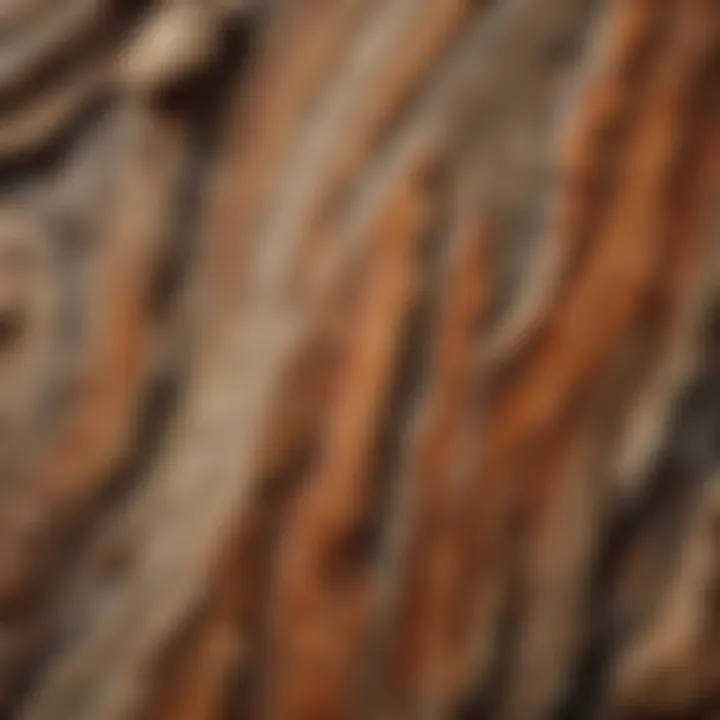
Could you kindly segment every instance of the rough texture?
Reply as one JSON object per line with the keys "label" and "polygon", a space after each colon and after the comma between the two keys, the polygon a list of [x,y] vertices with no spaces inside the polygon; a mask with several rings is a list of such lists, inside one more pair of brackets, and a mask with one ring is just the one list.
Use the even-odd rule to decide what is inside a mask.
{"label": "rough texture", "polygon": [[23,720],[446,718],[452,719],[717,718],[720,708],[720,5],[716,0],[7,0],[0,4],[0,718]]}

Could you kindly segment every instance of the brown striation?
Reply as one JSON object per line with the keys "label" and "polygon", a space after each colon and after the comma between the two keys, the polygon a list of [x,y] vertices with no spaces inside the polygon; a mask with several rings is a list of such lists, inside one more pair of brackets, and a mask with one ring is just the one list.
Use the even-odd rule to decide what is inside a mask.
{"label": "brown striation", "polygon": [[720,6],[716,0],[86,0],[13,0],[0,5],[0,718],[24,720],[450,718],[550,719],[716,717],[720,710],[718,475],[720,440]]}

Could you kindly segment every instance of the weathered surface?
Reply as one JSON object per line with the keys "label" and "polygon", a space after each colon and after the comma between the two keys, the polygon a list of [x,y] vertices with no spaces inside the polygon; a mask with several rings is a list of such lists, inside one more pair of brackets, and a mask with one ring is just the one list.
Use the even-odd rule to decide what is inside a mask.
{"label": "weathered surface", "polygon": [[714,718],[720,714],[720,10],[717,0],[274,0],[12,0],[0,6],[0,717],[19,720],[453,718]]}

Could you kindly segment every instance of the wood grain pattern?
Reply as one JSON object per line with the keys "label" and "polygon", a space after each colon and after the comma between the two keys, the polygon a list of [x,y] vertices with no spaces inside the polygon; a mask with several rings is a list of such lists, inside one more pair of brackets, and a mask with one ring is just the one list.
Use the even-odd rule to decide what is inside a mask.
{"label": "wood grain pattern", "polygon": [[720,6],[716,0],[125,0],[15,0],[0,5],[0,718],[23,720],[451,718],[546,719],[715,718],[720,712],[720,555],[718,550],[720,431]]}

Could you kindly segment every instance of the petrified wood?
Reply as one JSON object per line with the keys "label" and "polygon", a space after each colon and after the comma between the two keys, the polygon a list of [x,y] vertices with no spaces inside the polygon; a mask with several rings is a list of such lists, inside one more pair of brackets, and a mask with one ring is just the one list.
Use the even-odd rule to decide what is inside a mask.
{"label": "petrified wood", "polygon": [[0,718],[10,720],[449,719],[718,718],[720,708],[720,2],[713,0],[4,0],[0,5]]}

